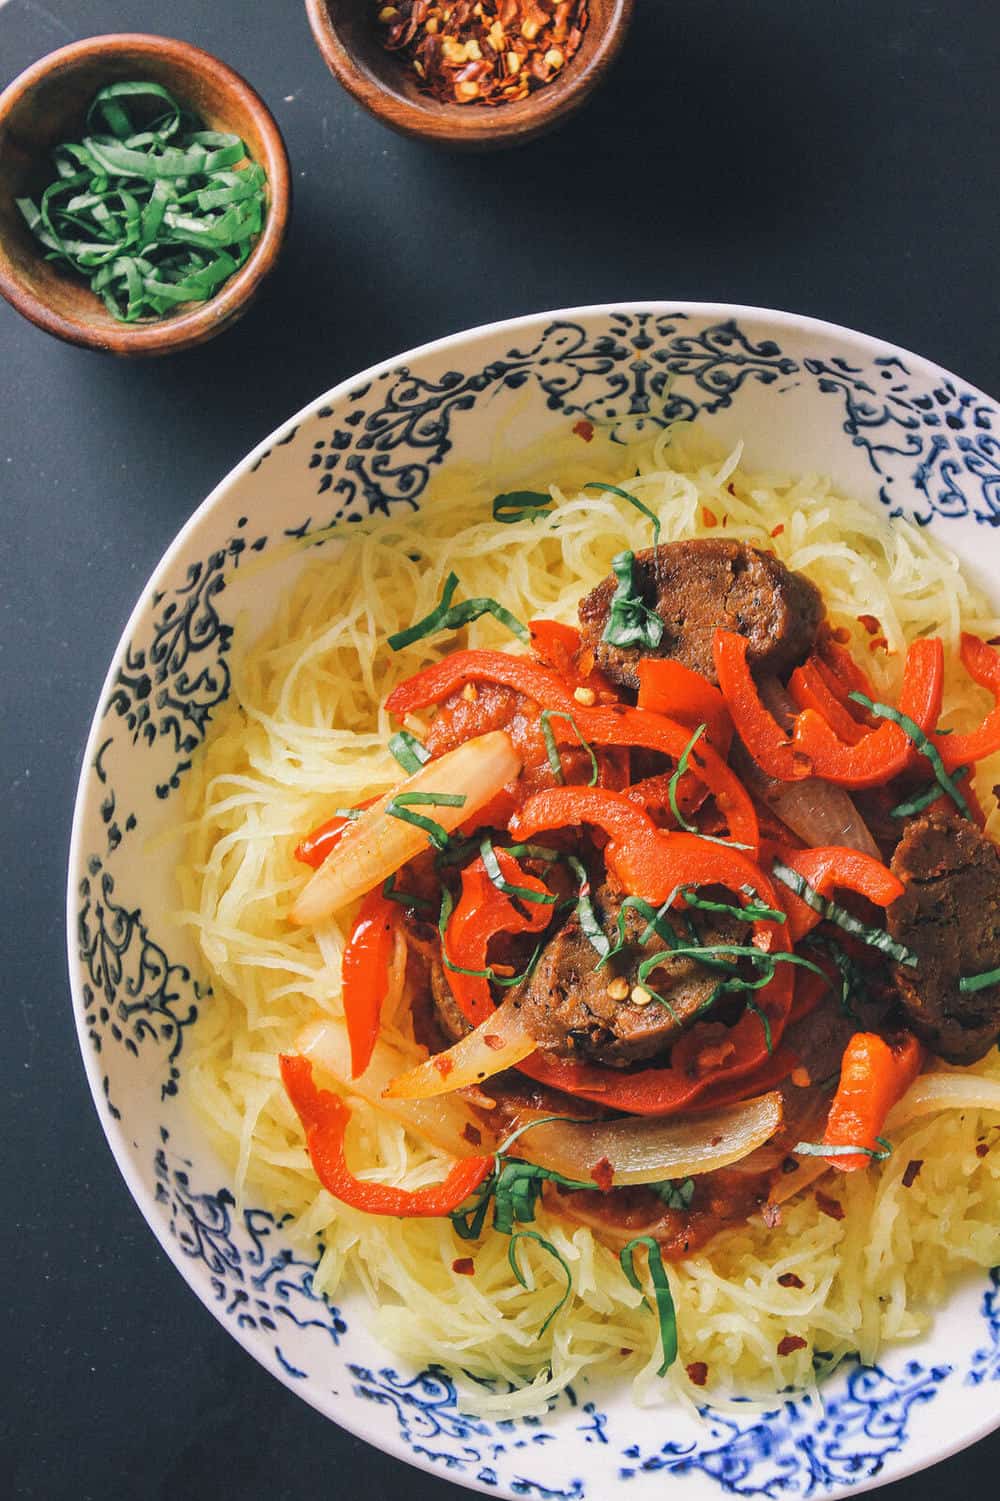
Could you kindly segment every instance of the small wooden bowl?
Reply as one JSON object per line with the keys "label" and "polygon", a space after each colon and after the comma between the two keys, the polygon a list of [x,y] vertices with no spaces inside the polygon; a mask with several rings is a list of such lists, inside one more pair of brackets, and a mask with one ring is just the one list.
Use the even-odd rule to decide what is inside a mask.
{"label": "small wooden bowl", "polygon": [[[209,340],[243,314],[276,261],[287,227],[291,196],[289,163],[279,129],[260,97],[238,74],[208,53],[187,43],[157,36],[127,33],[93,37],[56,50],[29,67],[0,94],[0,292],[20,313],[46,331],[74,344],[127,356],[171,354]],[[102,86],[123,80],[151,80],[164,86],[212,129],[237,133],[267,175],[269,204],[264,229],[247,261],[211,299],[159,320],[132,324],[117,322],[81,277],[49,260],[23,219],[14,199],[37,194],[53,176],[48,152],[59,142],[79,137],[88,103]]]}
{"label": "small wooden bowl", "polygon": [[578,51],[555,78],[524,99],[492,107],[443,103],[421,93],[403,58],[385,49],[378,34],[377,13],[373,0],[304,0],[313,36],[331,72],[348,92],[381,121],[401,133],[458,148],[483,150],[516,145],[530,140],[551,129],[579,108],[601,81],[623,45],[635,0],[589,0],[590,18]]}

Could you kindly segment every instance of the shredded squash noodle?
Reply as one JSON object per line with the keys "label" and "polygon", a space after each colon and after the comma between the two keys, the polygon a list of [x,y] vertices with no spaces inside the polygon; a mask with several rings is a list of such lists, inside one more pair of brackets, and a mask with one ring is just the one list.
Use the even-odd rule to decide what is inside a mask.
{"label": "shredded squash noodle", "polygon": [[[770,550],[821,588],[833,626],[843,628],[882,696],[896,695],[907,643],[932,634],[943,638],[947,662],[943,724],[961,729],[981,719],[987,697],[956,664],[959,633],[996,636],[1000,621],[935,536],[836,493],[826,480],[744,473],[740,451],[720,457],[696,429],[678,426],[624,448],[597,434],[589,444],[574,437],[520,454],[518,476],[452,467],[419,511],[302,542],[305,549],[322,539],[259,641],[236,639],[233,688],[191,770],[179,876],[181,918],[195,936],[210,987],[183,1075],[184,1094],[233,1173],[237,1193],[293,1217],[288,1230],[320,1254],[315,1286],[333,1296],[345,1283],[368,1293],[375,1334],[401,1357],[448,1366],[467,1384],[462,1399],[500,1418],[535,1412],[583,1371],[630,1379],[641,1401],[695,1395],[687,1367],[704,1362],[713,1401],[808,1386],[849,1353],[871,1362],[884,1344],[918,1336],[961,1272],[1000,1262],[1000,1077],[998,1051],[961,1074],[942,1066],[918,1079],[890,1119],[893,1153],[864,1172],[838,1173],[807,1161],[804,1190],[669,1267],[681,1354],[662,1381],[656,1318],[586,1219],[540,1208],[536,1227],[567,1268],[572,1288],[557,1317],[548,1318],[566,1283],[547,1248],[526,1236],[517,1246],[523,1286],[508,1263],[509,1239],[487,1229],[475,1243],[458,1239],[450,1219],[385,1219],[339,1204],[316,1182],[297,1117],[280,1084],[278,1055],[301,1046],[303,1030],[329,1019],[324,1057],[344,1055],[340,963],[356,905],[305,928],[290,919],[310,872],[293,858],[297,841],[337,811],[381,796],[401,778],[387,743],[397,726],[381,706],[394,685],[459,646],[524,651],[495,614],[391,650],[386,640],[436,609],[451,572],[459,579],[458,600],[493,598],[522,623],[541,616],[572,623],[580,597],[609,575],[614,555],[652,544],[651,512],[665,541],[720,534]],[[352,1171],[363,1180],[415,1189],[440,1181],[452,1159],[406,1127],[428,1103],[382,1100],[381,1084],[421,1062],[401,981],[383,1018],[375,1074],[350,1086],[320,1073],[352,1106],[345,1151]],[[500,489],[549,493],[552,503],[522,506],[500,525],[491,504]],[[1000,826],[990,789],[1000,778],[1000,755],[978,765],[975,780],[997,840]],[[420,737],[428,721],[417,714],[404,727]],[[471,1255],[474,1276],[454,1269]]]}

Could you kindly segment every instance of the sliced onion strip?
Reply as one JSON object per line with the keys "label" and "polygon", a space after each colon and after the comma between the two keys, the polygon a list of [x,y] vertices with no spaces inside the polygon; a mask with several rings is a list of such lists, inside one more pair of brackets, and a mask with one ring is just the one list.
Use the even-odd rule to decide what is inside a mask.
{"label": "sliced onion strip", "polygon": [[426,765],[384,795],[352,823],[301,892],[291,911],[291,920],[298,925],[315,925],[367,893],[428,847],[427,832],[385,812],[390,800],[405,793],[463,795],[462,806],[432,806],[425,809],[446,832],[451,832],[489,802],[521,769],[521,758],[507,733],[498,730],[469,740]]}
{"label": "sliced onion strip", "polygon": [[514,1066],[536,1050],[537,1044],[527,1031],[513,997],[509,998],[475,1029],[448,1049],[429,1058],[417,1067],[394,1079],[384,1093],[386,1099],[425,1099],[447,1094],[459,1089],[478,1085],[491,1076]]}
{"label": "sliced onion strip", "polygon": [[947,1109],[974,1110],[982,1109],[1000,1112],[1000,1080],[988,1079],[972,1072],[933,1072],[920,1075],[890,1113],[885,1126],[886,1134],[907,1124],[910,1120]]}
{"label": "sliced onion strip", "polygon": [[588,1180],[596,1164],[608,1164],[615,1187],[693,1177],[731,1165],[765,1143],[778,1131],[784,1119],[780,1092],[776,1091],[691,1118],[629,1118],[595,1122],[558,1121],[526,1131],[516,1142],[516,1154],[576,1180]]}

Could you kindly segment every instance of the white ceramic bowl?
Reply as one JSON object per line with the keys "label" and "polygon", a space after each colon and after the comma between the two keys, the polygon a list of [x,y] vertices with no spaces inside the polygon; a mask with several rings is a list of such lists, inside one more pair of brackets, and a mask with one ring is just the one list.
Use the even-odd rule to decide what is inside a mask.
{"label": "white ceramic bowl", "polygon": [[389,1453],[476,1489],[508,1497],[607,1498],[617,1486],[635,1501],[661,1495],[668,1473],[696,1501],[725,1491],[746,1496],[832,1496],[897,1478],[972,1443],[1000,1422],[1000,1271],[959,1288],[923,1343],[892,1351],[878,1368],[845,1370],[825,1388],[825,1405],[790,1397],[767,1414],[690,1416],[634,1409],[627,1392],[581,1384],[542,1420],[497,1424],[466,1416],[450,1380],[439,1371],[407,1369],[372,1340],[361,1295],[332,1308],[312,1291],[310,1262],[292,1250],[266,1208],[236,1211],[225,1172],[187,1116],[184,1094],[185,1044],[200,1004],[193,953],[169,919],[176,903],[169,864],[148,854],[158,833],[177,818],[178,790],[216,706],[228,693],[233,628],[254,633],[267,622],[303,555],[258,571],[247,561],[305,528],[418,507],[431,474],[452,460],[486,462],[497,424],[516,402],[525,441],[579,422],[698,417],[725,442],[745,438],[747,463],[793,473],[822,471],[890,516],[906,513],[939,532],[983,584],[1000,580],[1000,415],[997,403],[921,358],[840,328],[783,313],[704,304],[643,304],[540,314],[448,338],[377,366],[324,395],[266,439],[220,484],[179,535],[143,592],[116,653],[92,727],[78,797],[69,874],[70,971],[80,1039],[97,1109],[122,1173],[156,1236],[204,1304],[263,1365],[329,1417]]}

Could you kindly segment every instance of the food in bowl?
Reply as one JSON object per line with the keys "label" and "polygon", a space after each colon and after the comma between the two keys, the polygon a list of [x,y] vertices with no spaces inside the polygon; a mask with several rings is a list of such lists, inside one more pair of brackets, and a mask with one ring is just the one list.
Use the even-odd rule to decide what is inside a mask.
{"label": "food in bowl", "polygon": [[125,323],[162,318],[187,305],[210,300],[247,260],[265,224],[267,184],[265,170],[250,159],[245,143],[234,133],[207,130],[159,82],[120,81],[100,89],[89,104],[82,139],[62,142],[51,152],[56,174],[37,198],[21,197],[17,201],[25,222],[53,260],[83,277],[115,318]]}
{"label": "food in bowl", "polygon": [[371,1292],[383,1341],[491,1384],[493,1411],[513,1415],[603,1365],[650,1385],[664,1371],[682,1388],[744,1394],[808,1384],[853,1351],[870,1361],[884,1341],[912,1337],[959,1268],[996,1262],[999,1186],[991,1125],[1000,1106],[996,811],[984,815],[999,752],[997,619],[938,541],[809,481],[775,481],[707,452],[698,432],[681,427],[624,450],[598,433],[552,454],[552,488],[493,496],[487,475],[459,476],[414,518],[296,542],[322,548],[237,670],[235,688],[191,774],[189,844],[179,878],[212,984],[186,1086],[243,1186],[250,1181],[323,1248],[315,1285],[330,1291],[351,1275]]}

